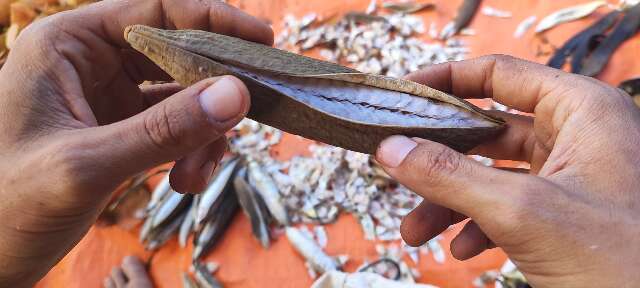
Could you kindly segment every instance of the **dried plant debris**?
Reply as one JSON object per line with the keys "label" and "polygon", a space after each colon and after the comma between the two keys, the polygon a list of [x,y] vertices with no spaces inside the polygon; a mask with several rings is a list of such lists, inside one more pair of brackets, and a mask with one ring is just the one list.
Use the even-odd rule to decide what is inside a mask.
{"label": "dried plant debris", "polygon": [[[376,12],[377,8],[377,0],[371,0],[365,11],[366,14],[372,14]],[[294,16],[288,15],[289,17],[293,17]]]}
{"label": "dried plant debris", "polygon": [[293,248],[304,258],[308,265],[312,270],[311,274],[318,273],[321,275],[327,272],[340,270],[342,265],[338,259],[328,256],[317,243],[311,238],[303,233],[299,229],[292,227],[286,227],[286,235]]}
{"label": "dried plant debris", "polygon": [[385,9],[398,13],[405,13],[407,14],[419,12],[423,10],[431,9],[435,8],[435,4],[431,3],[419,3],[411,1],[405,1],[403,2],[384,2],[381,6]]}
{"label": "dried plant debris", "polygon": [[[573,37],[564,44],[562,48],[558,49],[548,63],[549,66],[556,68],[561,68],[569,57],[571,58],[571,72],[589,76],[597,76],[604,68],[610,58],[620,45],[637,33],[640,23],[640,3],[622,12],[618,11],[612,11],[584,30]],[[621,14],[625,16],[620,20]]]}
{"label": "dried plant debris", "polygon": [[614,27],[612,32],[607,35],[601,42],[582,62],[582,69],[578,72],[583,75],[595,77],[604,69],[609,60],[620,45],[637,33],[640,26],[640,4],[638,4],[625,11],[623,19]]}
{"label": "dried plant debris", "polygon": [[126,28],[125,37],[134,48],[147,56],[183,85],[190,85],[208,77],[231,74],[240,78],[247,84],[252,96],[252,104],[248,117],[291,133],[329,144],[364,153],[374,153],[379,142],[392,135],[404,135],[423,138],[442,143],[456,150],[464,152],[484,141],[491,139],[504,128],[504,121],[493,117],[464,100],[414,82],[358,72],[349,68],[232,37],[197,30],[164,30],[138,25]]}
{"label": "dried plant debris", "polygon": [[520,22],[513,34],[514,38],[520,38],[534,25],[537,20],[537,16],[531,16],[521,21],[523,22]]}
{"label": "dried plant debris", "polygon": [[594,12],[599,8],[607,4],[607,1],[593,1],[588,3],[562,9],[551,14],[541,20],[536,27],[535,30],[536,33],[540,33],[552,28],[560,24],[572,21],[588,16]]}
{"label": "dried plant debris", "polygon": [[559,49],[555,52],[554,56],[550,59],[547,65],[551,67],[561,69],[564,65],[567,59],[571,57],[571,71],[574,73],[579,73],[582,69],[584,59],[593,51],[604,38],[607,32],[617,21],[621,12],[617,11],[613,11],[608,14],[597,21],[593,24],[571,38]]}
{"label": "dried plant debris", "polygon": [[140,231],[140,240],[148,250],[156,250],[177,234],[180,247],[186,247],[189,236],[194,234],[193,241],[194,245],[193,256],[195,261],[207,253],[217,242],[222,236],[238,208],[238,200],[235,192],[231,187],[230,183],[239,161],[235,158],[222,163],[205,191],[200,195],[181,194],[171,190],[167,174],[156,187],[152,193],[151,198],[145,210],[145,220]]}
{"label": "dried plant debris", "polygon": [[265,209],[264,199],[260,196],[254,187],[249,184],[246,174],[246,168],[242,168],[234,180],[234,187],[240,204],[245,214],[250,220],[253,234],[260,242],[264,248],[268,248],[270,244],[270,237],[268,228],[269,222],[268,213]]}
{"label": "dried plant debris", "polygon": [[511,260],[507,260],[499,271],[493,270],[488,271],[484,273],[477,278],[473,282],[473,287],[480,288],[490,287],[503,288],[531,288],[524,276],[517,268]]}
{"label": "dried plant debris", "polygon": [[[328,23],[323,25],[301,29],[300,21],[292,17],[286,17],[283,31],[277,37],[276,43],[277,47],[295,52],[299,52],[314,48],[320,48],[320,56],[331,62],[344,63],[349,65],[364,73],[380,74],[393,77],[400,77],[429,65],[450,61],[462,60],[469,51],[459,39],[451,39],[443,45],[439,43],[425,43],[415,37],[425,32],[425,27],[421,18],[409,15],[395,14],[381,16],[361,13],[349,13],[337,23]],[[368,21],[360,21],[352,15],[358,15],[359,18],[367,17]]]}
{"label": "dried plant debris", "polygon": [[222,284],[211,274],[215,272],[208,269],[207,265],[201,263],[201,262],[197,261],[193,262],[195,281],[197,287],[204,288],[223,288]]}
{"label": "dried plant debris", "polygon": [[485,6],[482,10],[482,14],[487,16],[499,18],[510,18],[512,17],[512,13],[508,11],[500,10],[496,8],[489,6]]}
{"label": "dried plant debris", "polygon": [[356,287],[379,288],[437,288],[436,286],[425,284],[420,284],[401,282],[392,280],[371,272],[366,272],[346,273],[338,271],[332,271],[325,274],[316,281],[310,288],[347,288]]}
{"label": "dried plant debris", "polygon": [[622,82],[618,87],[630,95],[633,99],[635,104],[640,107],[640,78],[632,78],[634,79],[629,79]]}
{"label": "dried plant debris", "polygon": [[447,39],[457,34],[470,23],[477,11],[482,1],[480,0],[464,0],[458,11],[457,15],[454,20],[445,26],[441,32],[440,37],[442,39]]}

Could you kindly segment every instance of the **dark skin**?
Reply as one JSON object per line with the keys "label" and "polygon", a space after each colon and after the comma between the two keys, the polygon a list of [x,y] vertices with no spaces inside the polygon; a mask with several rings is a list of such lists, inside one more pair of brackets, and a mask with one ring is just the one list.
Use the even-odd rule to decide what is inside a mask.
{"label": "dark skin", "polygon": [[[31,287],[77,243],[92,225],[119,183],[140,172],[166,162],[177,161],[170,177],[176,191],[194,193],[202,190],[226,148],[224,134],[244,117],[250,105],[249,91],[238,79],[228,76],[205,80],[185,89],[172,84],[138,87],[142,80],[168,80],[168,76],[123,42],[124,27],[135,23],[164,28],[208,30],[270,45],[274,36],[268,25],[221,2],[210,0],[107,0],[84,8],[62,13],[36,22],[21,34],[0,73],[0,199],[0,287]],[[508,128],[500,137],[471,152],[495,158],[531,162],[531,175],[484,167],[442,145],[424,140],[395,136],[380,144],[376,157],[390,175],[425,198],[424,202],[403,220],[402,233],[408,244],[419,245],[438,234],[451,224],[471,219],[450,246],[457,259],[467,259],[495,246],[502,247],[535,287],[630,287],[639,281],[640,248],[633,244],[640,236],[639,192],[640,182],[640,113],[626,94],[601,82],[505,56],[490,56],[477,59],[433,66],[408,78],[466,98],[491,98],[517,110],[532,113],[534,117],[498,113],[508,122]]]}
{"label": "dark skin", "polygon": [[132,175],[166,162],[177,161],[170,177],[172,186],[180,192],[196,192],[201,191],[226,148],[224,133],[243,118],[250,104],[248,90],[238,79],[230,77],[208,79],[184,89],[173,84],[139,88],[143,80],[168,80],[167,75],[141,55],[132,51],[123,38],[124,28],[133,23],[171,29],[202,29],[234,36],[270,45],[273,40],[273,33],[268,25],[232,7],[218,1],[178,0],[151,0],[129,1],[104,1],[76,10],[60,13],[36,22],[22,32],[0,73],[0,136],[0,167],[4,172],[0,179],[1,215],[4,219],[0,225],[0,287],[32,286],[80,240],[94,222],[118,184]]}

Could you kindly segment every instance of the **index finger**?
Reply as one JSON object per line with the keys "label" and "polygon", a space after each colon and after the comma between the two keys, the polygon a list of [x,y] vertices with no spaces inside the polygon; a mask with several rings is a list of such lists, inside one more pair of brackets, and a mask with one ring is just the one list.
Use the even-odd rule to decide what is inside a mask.
{"label": "index finger", "polygon": [[407,79],[450,93],[462,98],[490,98],[505,105],[523,112],[533,113],[537,104],[553,90],[569,83],[584,82],[584,77],[568,73],[539,64],[503,55],[492,55],[474,59],[456,62],[450,62],[432,66],[408,75]]}
{"label": "index finger", "polygon": [[117,0],[103,1],[82,8],[67,12],[75,17],[69,17],[64,21],[72,21],[78,27],[84,27],[104,39],[115,45],[125,48],[129,47],[123,36],[125,28],[130,25],[138,24],[167,29],[191,29],[204,30],[236,37],[269,45],[273,44],[273,31],[266,23],[218,0],[141,0],[135,1]]}

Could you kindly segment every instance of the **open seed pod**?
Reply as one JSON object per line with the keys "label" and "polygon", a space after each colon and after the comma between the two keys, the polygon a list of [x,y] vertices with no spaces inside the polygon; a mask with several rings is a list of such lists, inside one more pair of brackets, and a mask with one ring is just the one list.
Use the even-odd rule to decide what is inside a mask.
{"label": "open seed pod", "polygon": [[164,30],[138,25],[126,28],[125,37],[132,47],[144,54],[182,85],[189,85],[209,77],[224,75],[233,75],[244,81],[250,91],[252,105],[247,117],[287,132],[329,144],[364,153],[374,153],[378,144],[385,138],[392,135],[403,135],[423,138],[442,143],[459,151],[464,152],[493,137],[503,128],[504,122],[487,114],[464,100],[410,81],[366,74],[335,64],[310,58],[240,39],[208,32],[192,30]]}

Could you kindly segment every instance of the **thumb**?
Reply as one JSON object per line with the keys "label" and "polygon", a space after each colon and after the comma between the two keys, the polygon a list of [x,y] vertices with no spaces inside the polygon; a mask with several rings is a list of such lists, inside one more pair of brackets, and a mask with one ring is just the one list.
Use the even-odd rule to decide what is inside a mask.
{"label": "thumb", "polygon": [[97,153],[100,161],[108,160],[109,168],[118,170],[126,177],[152,167],[168,162],[177,160],[192,152],[213,142],[221,137],[243,119],[249,109],[250,101],[249,93],[245,85],[237,78],[230,76],[224,76],[203,80],[173,95],[135,116],[117,123],[96,128],[96,135],[95,139],[103,148]]}
{"label": "thumb", "polygon": [[507,188],[524,179],[516,173],[509,172],[485,166],[441,144],[421,139],[412,139],[402,136],[392,136],[383,141],[377,150],[376,157],[387,173],[409,189],[420,195],[430,202],[453,210],[473,218],[484,218],[493,215],[501,205],[509,206],[515,198],[517,190]]}

